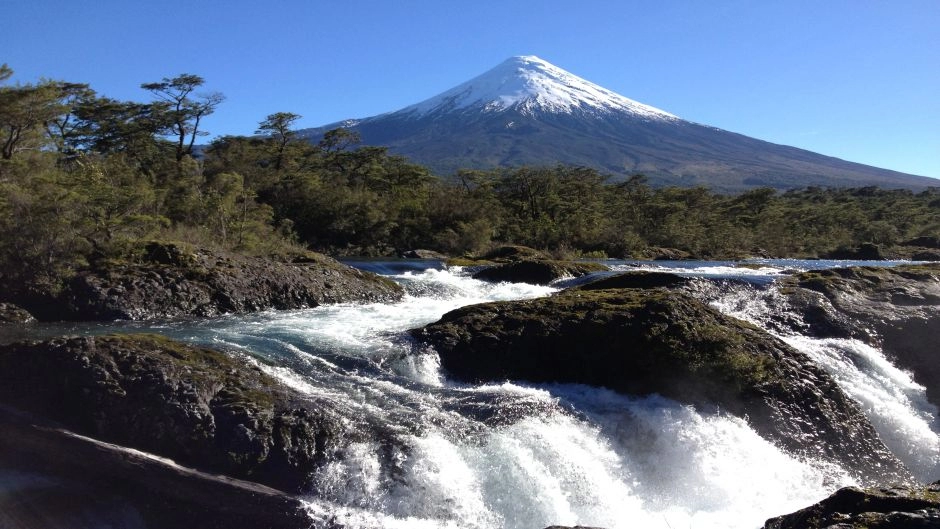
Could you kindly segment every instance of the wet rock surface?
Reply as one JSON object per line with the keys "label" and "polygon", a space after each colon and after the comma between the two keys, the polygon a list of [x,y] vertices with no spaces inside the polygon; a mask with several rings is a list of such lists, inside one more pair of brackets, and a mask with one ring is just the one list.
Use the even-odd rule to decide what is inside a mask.
{"label": "wet rock surface", "polygon": [[569,277],[578,277],[596,272],[609,271],[608,267],[599,263],[567,261],[524,259],[485,268],[476,273],[472,277],[483,281],[524,283],[546,285],[558,279]]}
{"label": "wet rock surface", "polygon": [[22,529],[100,529],[106,527],[127,529],[199,527],[208,529],[242,527],[277,529],[302,529],[311,527],[310,519],[295,496],[257,484],[185,468],[143,453],[76,435],[40,418],[0,406],[0,527]]}
{"label": "wet rock surface", "polygon": [[819,529],[828,528],[851,529],[897,529],[940,528],[940,481],[921,487],[904,486],[862,489],[851,487],[841,489],[819,503],[790,514],[770,519],[764,524],[764,529]]}
{"label": "wet rock surface", "polygon": [[0,347],[0,404],[50,420],[82,435],[170,458],[181,464],[256,482],[288,492],[303,491],[309,484],[313,471],[326,459],[344,431],[343,423],[328,405],[298,395],[248,363],[213,350],[192,347],[154,335],[117,335],[58,339],[42,342],[18,343]]}
{"label": "wet rock surface", "polygon": [[755,430],[792,452],[834,460],[857,472],[869,483],[911,479],[908,472],[883,444],[865,416],[828,375],[804,355],[758,328],[724,315],[682,292],[661,288],[643,289],[569,290],[544,299],[489,303],[461,308],[444,315],[441,320],[411,333],[419,340],[435,346],[443,366],[453,377],[472,382],[515,380],[578,383],[606,387],[622,393],[638,395],[657,393],[677,400],[748,417]]}
{"label": "wet rock surface", "polygon": [[80,321],[111,320],[139,320],[188,316],[213,316],[228,313],[245,313],[268,309],[297,309],[330,303],[394,301],[401,298],[402,290],[397,284],[385,278],[349,267],[320,254],[308,253],[289,262],[204,250],[189,250],[174,244],[154,244],[147,247],[146,256],[139,262],[101,262],[75,275],[58,295],[25,295],[22,304],[42,320],[73,320]]}
{"label": "wet rock surface", "polygon": [[11,303],[0,303],[0,324],[7,323],[29,323],[35,321],[35,319],[29,312],[22,308]]}
{"label": "wet rock surface", "polygon": [[940,404],[940,351],[935,347],[940,333],[940,264],[888,267],[855,267],[803,272],[780,282],[780,291],[806,315],[809,328],[818,335],[842,337],[859,337],[879,346],[901,367],[910,370],[916,380],[927,388],[928,398],[935,404]]}

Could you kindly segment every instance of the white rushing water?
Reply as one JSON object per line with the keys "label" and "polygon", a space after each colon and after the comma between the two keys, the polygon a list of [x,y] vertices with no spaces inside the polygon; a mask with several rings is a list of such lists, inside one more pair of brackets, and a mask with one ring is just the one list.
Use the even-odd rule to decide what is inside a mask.
{"label": "white rushing water", "polygon": [[774,316],[788,310],[785,299],[774,291],[758,291],[752,287],[741,285],[731,288],[711,304],[718,310],[761,327],[807,355],[834,378],[844,392],[858,403],[887,447],[909,468],[917,479],[928,483],[940,479],[940,427],[937,408],[927,400],[925,388],[914,381],[909,373],[899,369],[889,361],[881,350],[855,339],[830,339],[814,338],[791,332],[775,331],[771,323]]}
{"label": "white rushing water", "polygon": [[482,283],[452,270],[424,270],[393,275],[409,293],[397,304],[341,305],[216,319],[174,330],[175,336],[243,349],[268,360],[257,365],[290,386],[342,409],[351,432],[349,446],[317,475],[314,489],[306,499],[311,516],[322,522],[334,521],[348,527],[532,529],[554,524],[646,528],[757,528],[769,517],[801,508],[854,481],[842,470],[820,462],[796,460],[757,435],[741,418],[701,411],[658,396],[631,398],[601,389],[575,385],[527,385],[511,383],[478,386],[453,383],[442,374],[436,354],[413,343],[404,332],[436,320],[447,311],[472,303],[543,296],[556,290],[548,287]]}

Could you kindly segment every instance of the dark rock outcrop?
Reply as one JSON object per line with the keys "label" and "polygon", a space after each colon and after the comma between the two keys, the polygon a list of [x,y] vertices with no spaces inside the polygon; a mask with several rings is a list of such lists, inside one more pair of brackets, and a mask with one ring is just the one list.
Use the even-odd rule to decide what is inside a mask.
{"label": "dark rock outcrop", "polygon": [[883,251],[878,245],[871,243],[864,243],[859,246],[854,248],[839,248],[823,255],[822,257],[827,259],[846,260],[882,260],[887,258]]}
{"label": "dark rock outcrop", "polygon": [[673,288],[689,284],[693,280],[675,274],[643,271],[633,271],[605,277],[573,288],[579,290],[597,290],[622,288],[641,289],[666,287]]}
{"label": "dark rock outcrop", "polygon": [[[940,367],[935,344],[940,332],[940,264],[889,267],[856,267],[802,272],[780,282],[780,289],[796,307],[808,314],[826,315],[807,322],[816,333],[859,337],[879,346],[902,367],[911,371],[919,383],[926,386],[929,400],[940,405]],[[815,293],[813,302],[804,302]]]}
{"label": "dark rock outcrop", "polygon": [[259,484],[197,471],[143,453],[75,434],[35,416],[0,407],[0,482],[4,485],[0,498],[0,527],[23,529],[98,529],[104,527],[131,529],[186,527],[221,529],[240,527],[276,529],[305,529],[311,527],[311,520],[296,497]]}
{"label": "dark rock outcrop", "polygon": [[478,258],[478,259],[495,262],[509,262],[522,260],[545,259],[548,257],[542,252],[526,246],[516,245],[505,245],[491,249]]}
{"label": "dark rock outcrop", "polygon": [[189,251],[179,245],[154,243],[146,247],[146,257],[140,262],[100,262],[74,276],[57,296],[23,296],[23,304],[42,320],[136,320],[190,316],[213,316],[226,313],[244,313],[268,309],[291,309],[317,306],[328,303],[360,301],[388,301],[400,299],[403,291],[397,284],[380,276],[349,267],[320,254],[308,253],[289,262],[205,250]]}
{"label": "dark rock outcrop", "polygon": [[301,397],[251,365],[214,350],[192,347],[154,335],[116,335],[92,337],[68,338],[0,346],[0,404],[58,422],[79,434],[171,458],[179,463],[248,480],[291,492],[305,489],[313,471],[329,455],[344,428],[330,406]]}
{"label": "dark rock outcrop", "polygon": [[5,323],[29,323],[35,321],[35,319],[29,312],[22,308],[11,303],[0,303],[0,324]]}
{"label": "dark rock outcrop", "polygon": [[414,249],[412,250],[403,251],[399,253],[399,257],[410,259],[433,259],[438,260],[447,259],[447,256],[436,251],[423,249]]}
{"label": "dark rock outcrop", "polygon": [[763,529],[851,529],[855,528],[894,529],[940,528],[940,481],[924,487],[899,487],[862,489],[851,487],[841,489],[819,503],[793,513],[767,520]]}
{"label": "dark rock outcrop", "polygon": [[506,263],[486,268],[475,273],[472,277],[483,281],[525,283],[546,285],[555,280],[566,277],[580,277],[591,273],[610,270],[606,266],[598,263],[569,261],[545,260],[533,260],[525,259]]}
{"label": "dark rock outcrop", "polygon": [[470,381],[528,380],[534,382],[567,382],[601,386],[628,394],[658,393],[683,402],[718,407],[723,411],[748,418],[756,430],[792,452],[835,460],[858,471],[869,483],[909,479],[909,473],[882,443],[866,417],[825,372],[815,366],[808,357],[753,326],[723,315],[682,292],[663,289],[568,290],[551,297],[524,301],[488,303],[461,308],[445,315],[437,322],[411,332],[419,340],[432,344],[440,355],[442,366],[455,378]]}
{"label": "dark rock outcrop", "polygon": [[908,246],[935,249],[940,249],[940,237],[930,236],[922,236],[900,243],[901,246]]}

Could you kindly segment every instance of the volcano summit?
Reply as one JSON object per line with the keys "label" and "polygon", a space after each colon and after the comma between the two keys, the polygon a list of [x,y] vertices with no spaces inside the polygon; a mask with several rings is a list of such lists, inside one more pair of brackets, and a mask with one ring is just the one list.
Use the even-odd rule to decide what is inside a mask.
{"label": "volcano summit", "polygon": [[565,164],[592,167],[619,180],[635,174],[645,174],[654,185],[703,186],[722,191],[737,191],[763,186],[784,189],[812,186],[853,187],[877,185],[882,187],[920,189],[939,184],[937,180],[855,163],[788,146],[779,145],[682,119],[665,111],[634,101],[579,77],[534,56],[512,57],[489,71],[425,101],[389,113],[300,131],[314,141],[329,129],[344,127],[359,134],[365,144],[387,146],[390,151],[432,168],[437,174],[448,174],[462,168],[477,169],[512,166]]}

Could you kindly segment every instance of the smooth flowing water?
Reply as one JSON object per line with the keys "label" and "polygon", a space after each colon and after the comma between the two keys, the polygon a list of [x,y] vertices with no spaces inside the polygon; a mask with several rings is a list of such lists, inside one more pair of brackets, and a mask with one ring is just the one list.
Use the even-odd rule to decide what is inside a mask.
{"label": "smooth flowing water", "polygon": [[[160,332],[181,339],[249,353],[243,356],[293,388],[332,403],[342,414],[351,433],[349,446],[319,473],[306,500],[311,516],[325,523],[333,521],[352,528],[541,528],[552,524],[675,529],[757,528],[768,518],[803,507],[854,481],[846,471],[824,462],[795,459],[756,434],[741,418],[703,411],[657,396],[629,397],[587,386],[511,384],[469,385],[451,382],[441,370],[437,354],[413,342],[404,331],[435,321],[447,311],[472,303],[546,296],[557,289],[523,284],[490,284],[473,280],[460,270],[413,263],[356,263],[385,274],[405,286],[406,299],[394,304],[342,305],[131,328]],[[938,479],[936,411],[924,398],[923,389],[869,346],[846,340],[813,340],[796,334],[781,337],[810,355],[832,373],[850,395],[859,400],[890,447],[923,478]],[[787,309],[757,294],[757,287],[739,286],[712,297],[714,307],[760,325],[771,311]],[[720,277],[748,275],[755,284],[765,284],[796,263],[770,264],[756,270],[704,263],[669,265],[662,269],[690,275]],[[633,269],[636,263],[615,263],[617,268]]]}

